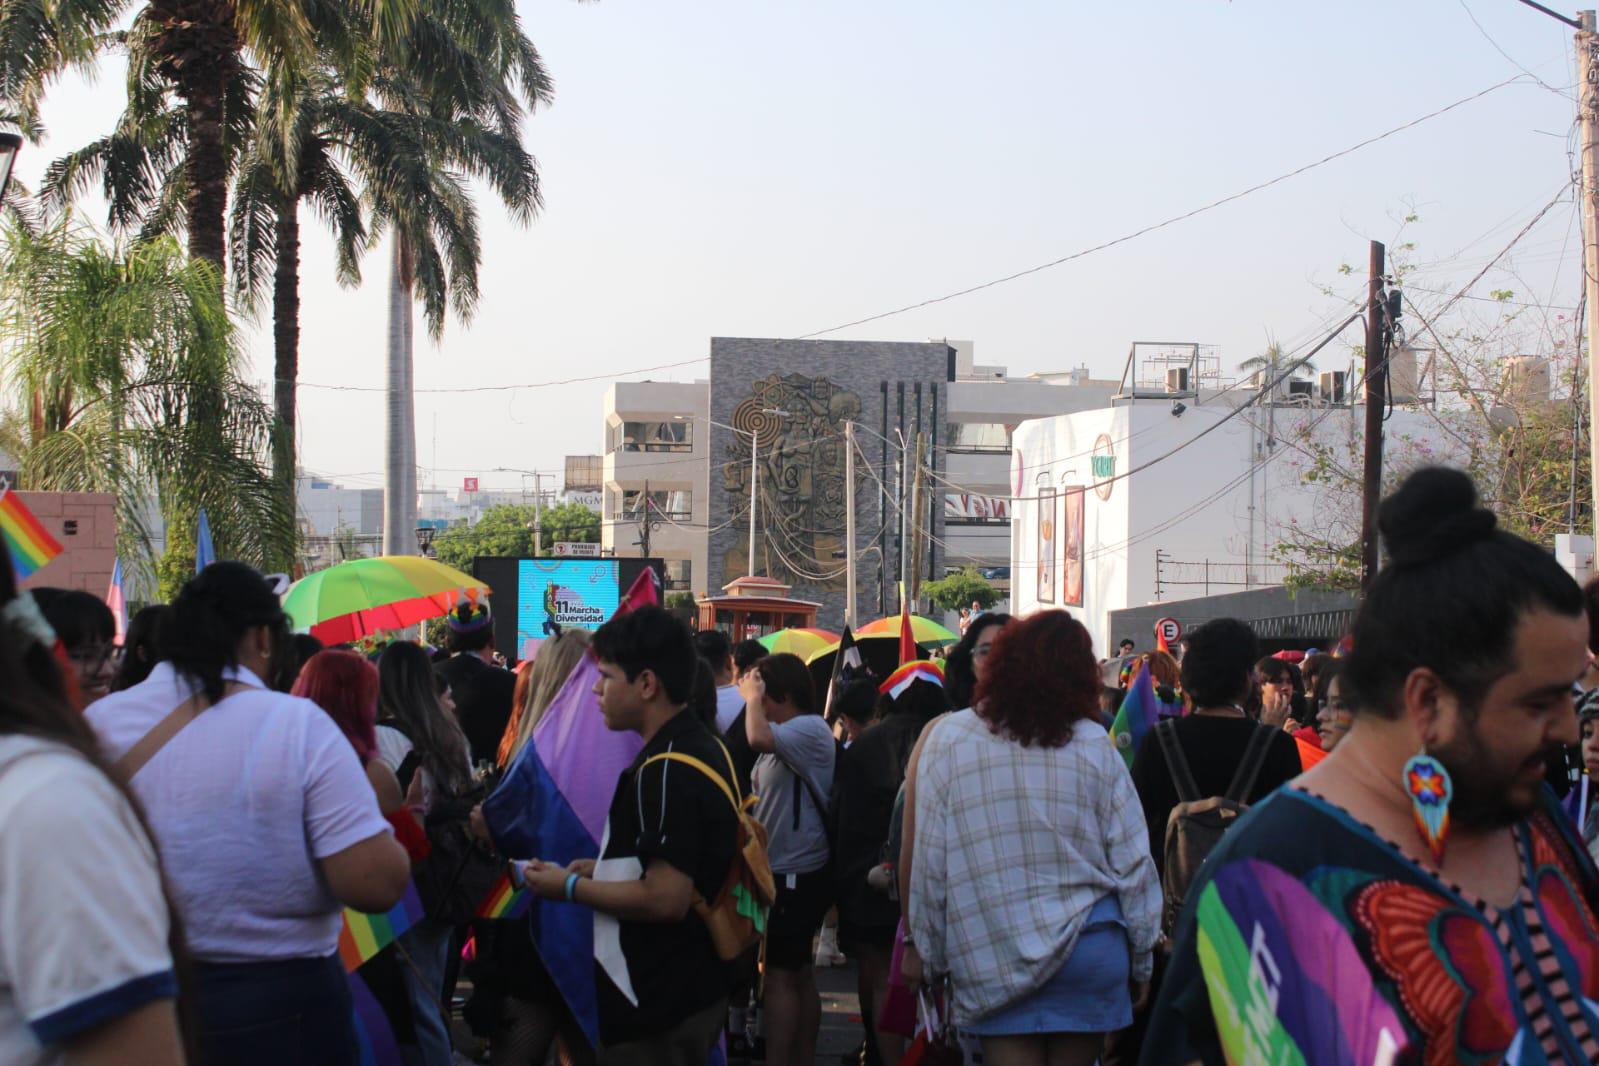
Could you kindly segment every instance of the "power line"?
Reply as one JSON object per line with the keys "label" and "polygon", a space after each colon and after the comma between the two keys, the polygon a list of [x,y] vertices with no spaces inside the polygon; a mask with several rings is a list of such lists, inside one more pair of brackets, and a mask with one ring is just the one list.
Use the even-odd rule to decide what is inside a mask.
{"label": "power line", "polygon": [[1436,110],[1291,171],[1186,212],[1147,226],[1128,234],[1029,268],[953,292],[802,335],[794,339],[810,339],[916,310],[988,289],[1103,251],[1200,215],[1269,188],[1391,137],[1527,78],[1526,74],[1519,74]]}

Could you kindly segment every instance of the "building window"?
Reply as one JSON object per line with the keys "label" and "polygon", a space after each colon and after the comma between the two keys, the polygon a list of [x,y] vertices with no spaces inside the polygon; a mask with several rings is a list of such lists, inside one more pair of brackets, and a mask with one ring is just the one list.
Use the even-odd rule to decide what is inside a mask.
{"label": "building window", "polygon": [[956,423],[949,427],[951,432],[949,448],[950,452],[973,453],[993,453],[1010,452],[1010,431],[1006,425],[995,423]]}
{"label": "building window", "polygon": [[665,560],[665,586],[668,591],[692,591],[692,565],[691,560]]}
{"label": "building window", "polygon": [[607,452],[619,450],[626,452],[693,452],[692,422],[671,420],[667,421],[627,421],[607,428]]}
{"label": "building window", "polygon": [[[682,522],[692,519],[692,494],[690,490],[651,490],[648,495],[648,513],[653,517]],[[622,519],[637,519],[643,517],[645,512],[645,495],[642,490],[626,489],[621,493],[621,509],[613,516]]]}

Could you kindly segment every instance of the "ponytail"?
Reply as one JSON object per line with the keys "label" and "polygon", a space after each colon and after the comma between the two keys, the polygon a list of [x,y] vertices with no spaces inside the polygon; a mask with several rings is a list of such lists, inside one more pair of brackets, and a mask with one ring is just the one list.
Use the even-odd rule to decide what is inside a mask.
{"label": "ponytail", "polygon": [[180,674],[193,681],[211,704],[219,703],[225,693],[225,672],[238,664],[238,645],[251,630],[263,626],[273,627],[275,652],[283,651],[289,634],[286,616],[271,586],[257,571],[245,564],[231,561],[214,563],[185,585],[174,601],[170,625],[166,633],[165,657]]}

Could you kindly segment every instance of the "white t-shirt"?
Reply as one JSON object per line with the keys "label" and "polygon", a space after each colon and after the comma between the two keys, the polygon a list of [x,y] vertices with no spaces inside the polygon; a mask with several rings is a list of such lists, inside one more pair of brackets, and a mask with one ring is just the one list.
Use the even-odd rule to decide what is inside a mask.
{"label": "white t-shirt", "polygon": [[[268,691],[252,673],[238,669],[229,675],[250,687],[201,712],[139,771],[132,781],[156,837],[194,956],[203,961],[229,962],[328,956],[336,949],[341,910],[315,862],[389,830],[357,754],[329,716],[308,700]],[[85,713],[110,760],[118,759],[191,694],[191,686],[164,662],[141,684],[98,701]]]}
{"label": "white t-shirt", "polygon": [[717,701],[716,724],[719,732],[726,733],[744,707],[745,702],[735,683],[717,688]]}
{"label": "white t-shirt", "polygon": [[156,1000],[175,997],[176,989],[168,943],[169,917],[162,893],[156,853],[128,803],[100,771],[65,746],[15,735],[0,737],[0,979],[0,1062],[33,1066],[63,1062],[58,1043]]}

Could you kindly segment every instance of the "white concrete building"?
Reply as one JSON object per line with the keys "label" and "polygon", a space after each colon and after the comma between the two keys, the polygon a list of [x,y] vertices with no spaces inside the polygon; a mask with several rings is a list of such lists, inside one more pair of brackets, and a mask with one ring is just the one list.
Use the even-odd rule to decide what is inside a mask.
{"label": "white concrete building", "polygon": [[[1359,536],[1360,498],[1351,489],[1306,482],[1312,464],[1330,459],[1358,476],[1364,407],[1318,405],[1316,397],[1264,406],[1243,406],[1254,392],[1246,387],[1220,395],[1209,390],[1176,398],[1120,398],[1107,408],[1026,422],[1016,430],[1010,471],[1012,608],[1018,613],[1064,606],[1086,624],[1101,654],[1109,645],[1108,612],[1130,607],[1281,584],[1286,572],[1276,546],[1310,536],[1345,544]],[[1429,409],[1395,407],[1386,426],[1387,470],[1402,471],[1427,462],[1457,461],[1457,445]]]}
{"label": "white concrete building", "polygon": [[689,383],[655,382],[617,382],[607,390],[604,407],[604,450],[602,467],[601,550],[619,557],[655,557],[665,560],[667,590],[704,593],[707,572],[710,457],[708,428],[709,383],[703,380]]}

